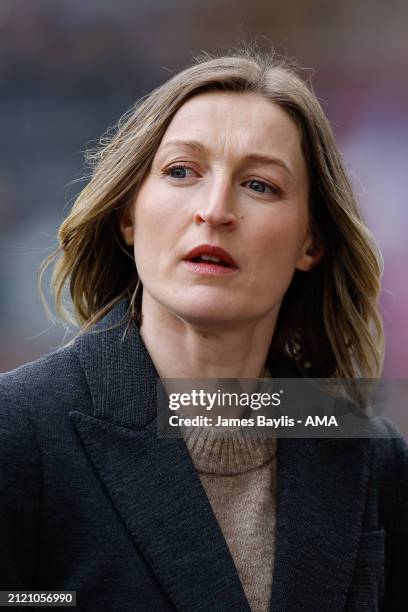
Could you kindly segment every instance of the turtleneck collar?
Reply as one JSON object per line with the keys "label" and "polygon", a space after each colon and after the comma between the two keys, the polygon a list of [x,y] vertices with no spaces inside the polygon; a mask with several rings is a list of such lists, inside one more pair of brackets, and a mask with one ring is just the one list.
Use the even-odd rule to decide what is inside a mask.
{"label": "turtleneck collar", "polygon": [[[203,473],[223,475],[235,475],[244,473],[260,467],[272,460],[276,456],[277,444],[276,438],[260,437],[249,437],[241,426],[233,430],[227,427],[182,427],[182,433],[194,465],[199,473]],[[267,367],[263,377],[268,379],[271,375]]]}
{"label": "turtleneck collar", "polygon": [[181,430],[194,465],[198,472],[222,475],[232,475],[241,474],[262,466],[275,457],[277,448],[277,438],[246,437],[239,428],[233,432],[224,433],[219,431],[220,428],[208,427],[185,427]]}

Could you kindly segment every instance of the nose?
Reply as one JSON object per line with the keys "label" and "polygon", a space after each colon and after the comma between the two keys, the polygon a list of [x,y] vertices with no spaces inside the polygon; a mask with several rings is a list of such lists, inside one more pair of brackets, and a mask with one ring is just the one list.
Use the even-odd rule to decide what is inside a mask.
{"label": "nose", "polygon": [[205,201],[201,200],[201,202],[194,214],[194,221],[198,224],[205,223],[212,227],[224,226],[228,229],[234,229],[237,223],[237,216],[235,208],[234,197],[232,186],[225,180],[214,182],[210,191],[202,194]]}

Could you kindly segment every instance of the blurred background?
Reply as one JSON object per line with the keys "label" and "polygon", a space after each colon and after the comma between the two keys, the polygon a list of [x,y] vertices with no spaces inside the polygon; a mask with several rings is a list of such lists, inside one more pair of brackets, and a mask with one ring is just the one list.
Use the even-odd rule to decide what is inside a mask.
{"label": "blurred background", "polygon": [[277,51],[299,59],[333,127],[367,221],[380,246],[386,262],[381,303],[387,337],[385,377],[406,377],[408,373],[408,285],[406,281],[408,210],[406,182],[408,174],[408,44],[407,29],[408,3],[404,0],[344,0],[338,3],[319,0],[287,0],[282,3],[265,0],[76,0],[67,2],[51,0],[0,0],[0,118],[1,124],[0,175],[0,371],[12,369],[57,347],[65,337],[62,327],[50,326],[39,299],[35,283],[39,262],[56,246],[56,231],[84,182],[83,152],[138,99],[190,62],[201,50],[216,51],[256,38],[260,45],[273,44]]}

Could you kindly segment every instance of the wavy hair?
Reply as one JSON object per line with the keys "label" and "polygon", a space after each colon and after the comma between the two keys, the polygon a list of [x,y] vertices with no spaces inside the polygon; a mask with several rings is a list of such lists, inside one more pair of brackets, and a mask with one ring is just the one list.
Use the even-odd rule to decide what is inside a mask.
{"label": "wavy hair", "polygon": [[61,319],[74,320],[63,302],[64,290],[69,290],[75,317],[82,330],[88,330],[120,300],[127,297],[129,301],[129,317],[141,322],[141,287],[131,249],[125,245],[119,230],[120,214],[132,202],[136,191],[146,175],[166,129],[175,113],[190,98],[207,91],[255,92],[282,108],[295,122],[298,127],[310,182],[309,204],[312,230],[325,247],[324,259],[310,272],[296,271],[282,302],[269,354],[270,363],[283,358],[294,359],[307,376],[348,378],[380,376],[385,342],[378,305],[383,260],[374,239],[363,220],[346,173],[328,121],[310,85],[305,82],[290,63],[271,52],[262,51],[249,45],[220,56],[202,55],[189,67],[178,73],[139,101],[119,121],[115,129],[102,137],[97,148],[88,153],[87,159],[92,169],[90,181],[78,196],[71,211],[59,229],[59,248],[42,262],[39,276],[40,292],[44,272],[51,263],[55,263],[51,281],[57,314]]}

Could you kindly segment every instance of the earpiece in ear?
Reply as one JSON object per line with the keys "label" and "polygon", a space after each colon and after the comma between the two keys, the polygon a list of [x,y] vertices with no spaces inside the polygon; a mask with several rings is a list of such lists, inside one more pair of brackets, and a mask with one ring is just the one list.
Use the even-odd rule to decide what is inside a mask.
{"label": "earpiece in ear", "polygon": [[[325,250],[323,245],[320,241],[315,241],[305,250],[298,260],[296,268],[300,270],[305,272],[309,271],[319,264],[324,255]],[[302,247],[305,248],[306,244]]]}

